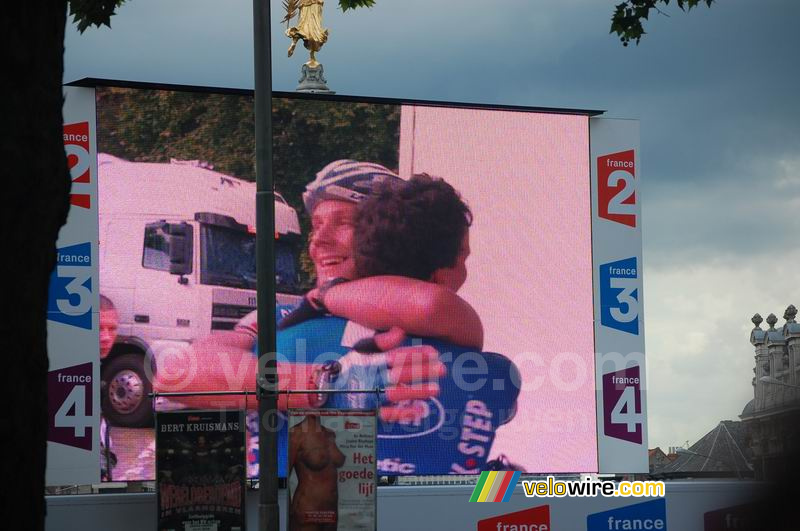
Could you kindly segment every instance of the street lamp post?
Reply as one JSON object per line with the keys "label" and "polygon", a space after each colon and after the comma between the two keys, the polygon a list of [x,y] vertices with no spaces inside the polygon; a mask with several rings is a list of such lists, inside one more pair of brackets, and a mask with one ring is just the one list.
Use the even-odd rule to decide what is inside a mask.
{"label": "street lamp post", "polygon": [[257,380],[259,432],[259,530],[279,531],[277,440],[277,392],[275,308],[276,300],[274,250],[274,197],[272,163],[272,131],[271,124],[272,104],[270,0],[253,0],[254,57],[256,185],[257,282],[258,336],[259,371]]}

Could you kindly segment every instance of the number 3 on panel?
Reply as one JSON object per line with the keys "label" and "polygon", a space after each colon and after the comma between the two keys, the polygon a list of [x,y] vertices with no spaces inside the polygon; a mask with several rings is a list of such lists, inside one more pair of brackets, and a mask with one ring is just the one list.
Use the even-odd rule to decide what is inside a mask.
{"label": "number 3 on panel", "polygon": [[[75,266],[58,266],[58,277],[71,279],[64,288],[67,294],[67,298],[59,298],[56,302],[59,311],[67,315],[74,316],[82,315],[89,311],[91,307],[91,291],[84,285],[91,277],[91,270],[85,267]],[[77,303],[72,305],[73,296],[77,296]]]}
{"label": "number 3 on panel", "polygon": [[623,289],[616,297],[618,302],[626,307],[626,311],[622,311],[620,307],[610,309],[611,316],[617,321],[623,323],[627,323],[633,321],[638,315],[638,302],[634,295],[634,293],[637,288],[637,279],[633,278],[610,278],[610,286],[615,289]]}

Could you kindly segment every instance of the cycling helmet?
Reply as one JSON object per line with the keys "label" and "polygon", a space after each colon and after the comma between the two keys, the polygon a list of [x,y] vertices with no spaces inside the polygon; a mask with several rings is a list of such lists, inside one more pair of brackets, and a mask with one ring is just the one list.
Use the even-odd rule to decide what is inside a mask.
{"label": "cycling helmet", "polygon": [[390,180],[401,180],[398,175],[381,165],[374,163],[343,159],[330,163],[317,173],[315,180],[308,184],[303,195],[303,200],[307,211],[310,215],[318,203],[323,200],[337,200],[357,203],[364,199],[372,190],[375,185]]}

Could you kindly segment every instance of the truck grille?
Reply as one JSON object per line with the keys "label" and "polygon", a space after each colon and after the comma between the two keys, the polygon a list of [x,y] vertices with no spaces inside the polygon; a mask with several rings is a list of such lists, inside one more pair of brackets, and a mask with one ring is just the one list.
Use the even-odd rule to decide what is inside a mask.
{"label": "truck grille", "polygon": [[216,304],[212,304],[212,317],[218,317],[235,319],[237,320],[243,317],[255,309],[251,307],[225,304]]}
{"label": "truck grille", "polygon": [[212,305],[212,314],[211,331],[233,330],[237,322],[243,317],[255,309],[255,307],[216,303]]}

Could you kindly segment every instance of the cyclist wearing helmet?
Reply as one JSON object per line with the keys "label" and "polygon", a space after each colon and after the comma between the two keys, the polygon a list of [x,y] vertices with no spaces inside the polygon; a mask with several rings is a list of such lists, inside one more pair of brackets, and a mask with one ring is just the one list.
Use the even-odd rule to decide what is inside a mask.
{"label": "cyclist wearing helmet", "polygon": [[[303,200],[312,218],[310,253],[315,266],[318,285],[323,285],[332,279],[356,277],[354,254],[354,226],[357,203],[368,196],[375,185],[389,181],[402,182],[397,175],[381,165],[347,160],[340,160],[328,164],[307,187]],[[155,374],[153,388],[159,392],[176,390],[201,392],[237,388],[254,390],[255,382],[251,376],[257,371],[257,361],[249,354],[256,348],[257,328],[257,312],[253,311],[239,322],[233,332],[216,333],[193,343],[191,356],[197,370],[192,381],[186,382],[179,358],[167,358],[159,361],[163,364]],[[412,381],[410,375],[412,366],[423,367],[430,380],[436,380],[443,369],[430,346],[415,347],[405,346],[369,361],[352,357],[341,360],[343,367],[338,376],[341,382],[349,373],[348,368],[361,364],[375,367],[377,361],[399,377],[387,387],[387,397],[395,402],[436,395],[437,388],[422,381]],[[322,363],[315,360],[300,360],[293,357],[291,364],[277,363],[280,389],[317,389],[322,375]],[[417,292],[421,300],[426,290],[437,295],[427,299],[441,305],[430,309],[463,321],[469,321],[467,316],[459,316],[458,308],[466,308],[479,328],[480,324],[474,311],[452,292],[443,298],[434,285],[420,280]],[[194,407],[255,406],[242,399],[215,397],[189,397],[180,401]],[[410,304],[396,308],[398,314],[407,317],[397,322],[411,333],[426,334],[425,320],[409,313]],[[316,395],[280,395],[279,408],[313,406]],[[278,306],[277,316],[280,320],[293,309],[288,306]],[[400,301],[406,286],[396,285],[394,300]],[[448,338],[447,333],[430,333],[431,336]],[[170,375],[177,375],[176,381],[169,380]],[[354,312],[354,319],[364,313]],[[220,367],[221,362],[229,366]]]}
{"label": "cyclist wearing helmet", "polygon": [[[473,308],[455,294],[467,278],[465,261],[469,255],[469,229],[472,219],[470,210],[453,188],[443,180],[422,174],[414,176],[409,182],[395,180],[378,183],[374,192],[359,205],[356,221],[354,258],[358,280],[344,284],[336,282],[311,290],[307,296],[308,306],[325,307],[331,314],[344,317],[374,329],[391,329],[391,333],[376,336],[376,346],[390,344],[400,330],[421,336],[435,338],[480,350],[483,345],[483,327]],[[280,325],[284,327],[299,319],[285,318]]]}
{"label": "cyclist wearing helmet", "polygon": [[[291,360],[293,356],[340,355],[353,356],[351,349],[375,351],[398,345],[404,338],[403,331],[393,328],[389,333],[373,337],[370,331],[353,324],[352,320],[372,328],[386,328],[403,323],[412,334],[445,340],[416,338],[407,342],[435,347],[446,369],[436,381],[440,392],[427,397],[412,398],[400,405],[375,402],[369,395],[344,393],[329,396],[326,406],[336,408],[380,407],[382,422],[379,426],[378,470],[388,474],[439,473],[472,473],[484,468],[506,466],[487,461],[497,428],[512,418],[518,393],[519,377],[515,366],[504,356],[492,353],[479,353],[457,346],[459,327],[448,327],[453,315],[417,315],[424,310],[412,300],[426,289],[439,290],[469,307],[454,294],[466,280],[465,262],[469,253],[470,211],[449,183],[419,174],[407,182],[395,179],[379,182],[356,209],[353,254],[342,260],[333,250],[337,238],[322,234],[319,252],[312,239],[312,254],[330,260],[324,264],[335,268],[350,264],[359,280],[343,283],[330,281],[310,292],[300,309],[291,313],[279,323],[278,351]],[[333,388],[369,388],[393,381],[390,374],[349,369],[347,380],[338,381],[336,361],[328,383]],[[482,332],[479,321],[471,341],[482,344]],[[412,365],[411,370],[425,380],[431,374]],[[389,308],[393,305],[411,316],[398,318]],[[326,310],[334,315],[345,315],[350,321],[335,317],[320,317]],[[329,273],[337,281],[342,270]],[[427,327],[423,333],[413,326]],[[301,344],[302,352],[293,352]]]}
{"label": "cyclist wearing helmet", "polygon": [[[416,278],[401,278],[404,268],[374,270],[384,275],[336,285],[337,279],[352,279],[372,272],[366,267],[360,273],[356,258],[357,206],[378,185],[389,195],[404,182],[380,165],[343,160],[325,166],[303,196],[312,219],[310,252],[317,274],[318,290],[311,292],[317,305],[323,301],[331,306],[331,312],[349,318],[351,322],[335,317],[318,318],[286,329],[278,334],[278,352],[295,363],[279,363],[280,388],[317,388],[326,382],[347,388],[397,386],[395,392],[388,392],[381,406],[381,419],[403,425],[398,433],[385,433],[379,468],[383,473],[473,472],[486,465],[495,429],[510,419],[518,390],[513,380],[517,370],[501,355],[476,353],[458,368],[484,371],[490,382],[506,382],[504,394],[485,385],[466,393],[450,378],[442,378],[445,369],[431,359],[430,353],[466,354],[454,344],[480,349],[482,345],[482,329],[475,311],[454,293],[467,277],[464,265],[468,251],[469,211],[451,187],[433,186],[433,197],[438,195],[455,206],[454,230],[441,232],[439,225],[429,231],[455,244],[441,261],[424,260],[429,270],[422,274],[406,273]],[[448,342],[401,348],[382,355],[359,356],[349,351],[355,339],[371,339],[372,330],[357,329],[352,320],[377,329],[399,326],[410,334],[439,338]],[[258,329],[254,312],[243,320],[232,334],[243,348],[253,348]],[[328,401],[329,407],[366,407],[365,395],[341,394]],[[438,209],[423,206],[401,216],[418,216],[417,228],[424,228],[425,215],[436,225]],[[402,342],[403,332],[374,337],[374,345],[386,349]],[[463,434],[442,445],[437,444],[445,418],[451,418],[445,427]],[[437,454],[433,460],[419,446],[403,439],[418,436]],[[309,357],[302,360],[294,349],[302,339]],[[367,370],[396,360],[402,360],[389,371]],[[314,310],[315,303],[307,297],[303,305]],[[284,317],[290,308],[279,308],[278,318]],[[438,429],[424,429],[429,422],[437,423]],[[429,401],[438,395],[443,385],[442,400]],[[215,367],[215,363],[198,364],[205,369]],[[282,430],[280,448],[285,448],[285,434]],[[412,246],[416,245],[414,236],[405,239]],[[330,353],[334,357],[318,358],[320,353]]]}
{"label": "cyclist wearing helmet", "polygon": [[[337,160],[324,167],[303,194],[303,201],[312,221],[309,252],[315,267],[317,287],[308,294],[301,305],[301,317],[313,315],[318,307],[313,301],[322,293],[332,291],[330,312],[374,329],[398,328],[409,334],[435,338],[477,349],[483,347],[483,331],[481,321],[474,309],[455,293],[463,280],[456,286],[428,282],[429,278],[415,274],[402,274],[406,267],[399,265],[372,272],[362,264],[362,271],[358,271],[356,260],[356,241],[362,230],[369,227],[377,216],[362,220],[356,231],[358,207],[376,188],[402,184],[403,180],[381,165],[350,160]],[[467,207],[450,187],[456,200],[449,203],[457,210],[455,220],[444,226],[433,211],[427,217],[419,215],[415,234],[405,238],[405,249],[384,261],[389,261],[410,250],[405,260],[419,261],[418,271],[432,263],[428,270],[445,269],[455,259],[439,249],[443,243],[451,242],[450,255],[458,255],[463,243],[468,254],[467,230],[472,217]],[[257,315],[254,311],[237,325],[236,330],[257,338]],[[280,306],[277,318],[285,317],[290,308]],[[428,234],[424,246],[413,239],[422,234]],[[359,280],[338,286],[342,280]],[[361,278],[379,274],[383,276],[370,278]]]}

